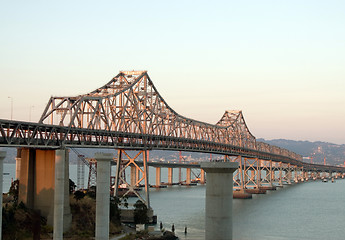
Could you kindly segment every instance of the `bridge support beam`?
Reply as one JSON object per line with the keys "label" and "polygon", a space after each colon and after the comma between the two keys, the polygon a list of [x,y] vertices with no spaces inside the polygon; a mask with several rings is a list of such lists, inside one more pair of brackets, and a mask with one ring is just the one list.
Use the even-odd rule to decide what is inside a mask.
{"label": "bridge support beam", "polygon": [[[6,152],[4,151],[0,151],[0,199],[1,207],[3,202],[2,191],[3,193],[3,161],[6,155]],[[0,239],[2,239],[2,217],[0,219]],[[1,208],[0,211],[0,216],[2,216],[2,206]]]}
{"label": "bridge support beam", "polygon": [[200,184],[205,184],[205,171],[202,169],[200,169]]}
{"label": "bridge support beam", "polygon": [[218,239],[221,240],[232,240],[232,221],[233,177],[233,172],[238,169],[238,163],[232,162],[201,162],[201,168],[204,169],[207,175],[206,194],[206,204],[205,239],[208,240]]}
{"label": "bridge support beam", "polygon": [[[125,184],[129,189],[121,196],[125,196],[131,192],[135,194],[148,208],[150,208],[149,195],[148,171],[148,164],[147,166],[149,150],[142,150],[137,153],[134,157],[129,156],[129,154],[123,149],[118,149],[117,167],[115,179],[115,183],[114,196],[118,196],[118,191],[120,184]],[[136,171],[136,177],[132,176],[129,184],[124,177],[125,175],[125,170],[131,166],[135,167],[135,171],[131,167],[131,174]],[[142,181],[145,181],[145,191],[146,199],[140,196],[136,188]],[[142,153],[143,157],[143,169],[141,169],[135,161]],[[140,173],[141,172],[141,177],[139,180]],[[123,159],[124,156],[127,160]],[[121,168],[121,164],[124,166]],[[134,184],[134,179],[136,180]]]}
{"label": "bridge support beam", "polygon": [[[42,216],[47,218],[47,224],[57,229],[61,229],[63,225],[63,231],[67,231],[70,226],[72,218],[70,210],[69,197],[69,153],[66,149],[60,150],[46,150],[22,148],[20,152],[20,156],[21,160],[19,176],[19,191],[18,202],[22,201],[28,208],[38,210]],[[55,226],[56,223],[55,218],[59,222],[58,226]],[[59,216],[54,216],[56,212]],[[61,205],[61,198],[63,202]]]}
{"label": "bridge support beam", "polygon": [[16,173],[15,177],[17,180],[21,180],[19,179],[20,175],[20,171],[21,157],[21,148],[18,148],[17,151],[17,155],[15,159],[16,161]]}
{"label": "bridge support beam", "polygon": [[109,226],[110,204],[110,163],[112,158],[113,158],[112,154],[106,153],[96,153],[95,158],[97,161],[97,178],[96,182],[97,186],[96,197],[96,219],[95,240],[109,240]]}
{"label": "bridge support beam", "polygon": [[173,168],[168,168],[168,185],[172,185],[173,183]]}
{"label": "bridge support beam", "polygon": [[66,150],[56,150],[55,153],[55,174],[54,205],[53,236],[53,240],[63,240],[64,218],[64,209],[65,187],[65,168],[66,154]]}
{"label": "bridge support beam", "polygon": [[156,187],[160,187],[161,183],[161,168],[160,167],[156,167]]}
{"label": "bridge support beam", "polygon": [[187,168],[186,171],[186,185],[190,185],[191,183],[191,168]]}
{"label": "bridge support beam", "polygon": [[132,165],[130,167],[131,176],[130,174],[131,178],[131,184],[132,186],[136,186],[137,178],[137,173],[136,168],[137,170],[136,166]]}

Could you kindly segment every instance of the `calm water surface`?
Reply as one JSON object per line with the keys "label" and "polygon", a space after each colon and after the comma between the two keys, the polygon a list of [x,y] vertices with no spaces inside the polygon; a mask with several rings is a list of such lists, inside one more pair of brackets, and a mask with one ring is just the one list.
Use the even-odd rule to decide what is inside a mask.
{"label": "calm water surface", "polygon": [[[335,183],[323,183],[319,181],[313,182],[313,181],[285,187],[276,191],[271,191],[264,195],[253,195],[253,199],[241,200],[235,199],[233,203],[233,239],[238,240],[293,240],[308,239],[312,240],[325,239],[343,240],[345,235],[345,180],[338,179]],[[158,221],[163,223],[164,228],[170,230],[173,223],[175,226],[175,231],[181,240],[204,240],[205,190],[205,186],[195,186],[191,187],[177,186],[162,189],[151,189],[150,195],[151,203],[155,213],[158,217]],[[4,192],[7,192],[10,185],[11,179],[15,177],[15,164],[4,164],[4,172],[10,174],[4,176]],[[70,178],[76,182],[76,165],[70,165]],[[154,183],[155,174],[154,169],[150,169],[150,183]],[[162,171],[162,181],[166,181],[166,173]],[[187,235],[183,234],[185,225],[189,230]],[[177,179],[178,171],[174,171],[174,179]]]}

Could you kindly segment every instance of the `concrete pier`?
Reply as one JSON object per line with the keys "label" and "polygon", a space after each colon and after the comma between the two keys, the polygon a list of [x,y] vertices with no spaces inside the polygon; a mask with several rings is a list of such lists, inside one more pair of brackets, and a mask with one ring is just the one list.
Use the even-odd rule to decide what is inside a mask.
{"label": "concrete pier", "polygon": [[97,165],[96,200],[96,219],[95,240],[109,240],[109,227],[110,205],[110,162],[113,157],[111,153],[96,153],[95,158],[97,161]]}
{"label": "concrete pier", "polygon": [[200,169],[200,184],[205,184],[205,171],[202,169]]}
{"label": "concrete pier", "polygon": [[186,185],[190,185],[191,183],[191,168],[187,168],[186,171]]}
{"label": "concrete pier", "polygon": [[132,165],[131,164],[130,169],[131,175],[130,173],[131,179],[130,177],[131,181],[131,186],[136,186],[137,178],[136,173],[137,175],[136,166]]}
{"label": "concrete pier", "polygon": [[16,177],[15,175],[16,180],[20,180],[20,172],[21,156],[21,149],[20,147],[17,151],[17,155],[15,159],[16,161]]}
{"label": "concrete pier", "polygon": [[[28,208],[40,211],[41,216],[46,217],[48,225],[53,226],[55,225],[54,220],[56,217],[54,212],[57,211],[61,214],[63,214],[63,220],[58,220],[63,226],[63,231],[67,231],[70,226],[72,218],[70,210],[69,197],[68,191],[69,191],[68,150],[48,150],[36,149],[22,148],[18,150],[17,158],[20,158],[20,168],[18,174],[18,179],[20,179],[18,201],[24,203]],[[62,196],[64,201],[62,210],[55,210],[55,197],[58,197],[58,205],[61,204],[60,199]],[[58,187],[61,193],[56,196],[55,191],[56,187],[55,184],[61,184],[62,178],[64,182]],[[65,175],[61,177],[55,176],[58,173]],[[56,168],[60,169],[57,173],[55,167]],[[63,161],[65,163],[60,163],[59,161]],[[60,215],[56,218],[60,219]],[[61,206],[57,207],[60,209]]]}
{"label": "concrete pier", "polygon": [[63,240],[64,221],[64,208],[65,192],[64,187],[65,189],[65,160],[66,150],[56,150],[55,153],[55,178],[54,201],[54,206],[53,235],[53,239],[56,240]]}
{"label": "concrete pier", "polygon": [[234,162],[202,162],[201,167],[206,173],[207,182],[206,187],[206,207],[205,236],[205,240],[232,240],[232,216],[233,182],[233,174],[238,168],[238,163]]}
{"label": "concrete pier", "polygon": [[172,185],[173,183],[173,168],[168,168],[168,185]]}
{"label": "concrete pier", "polygon": [[[6,155],[6,152],[4,151],[0,151],[0,194],[1,192],[0,197],[0,201],[1,205],[2,206],[3,199],[2,195],[3,189],[3,161]],[[0,219],[0,240],[2,239],[2,217]],[[0,210],[0,216],[2,216],[2,208],[1,206]]]}
{"label": "concrete pier", "polygon": [[156,169],[156,187],[159,187],[161,184],[161,169],[162,168],[158,167]]}

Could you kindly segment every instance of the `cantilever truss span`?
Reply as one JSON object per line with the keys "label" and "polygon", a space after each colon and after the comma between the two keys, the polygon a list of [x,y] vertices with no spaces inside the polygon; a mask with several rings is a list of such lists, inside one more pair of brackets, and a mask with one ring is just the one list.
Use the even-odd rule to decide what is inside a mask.
{"label": "cantilever truss span", "polygon": [[[283,156],[296,160],[301,160],[301,156],[287,150],[256,141],[255,137],[251,134],[246,124],[241,111],[226,111],[218,123],[214,125],[184,117],[174,111],[166,102],[157,90],[146,71],[122,71],[105,85],[87,94],[81,95],[74,97],[51,97],[41,117],[39,123],[44,124],[57,125],[71,129],[80,129],[97,130],[145,135],[158,136],[165,138],[180,139],[186,139],[196,141],[204,141],[216,144],[222,144],[245,149],[249,149]],[[116,140],[121,142],[121,137]]]}

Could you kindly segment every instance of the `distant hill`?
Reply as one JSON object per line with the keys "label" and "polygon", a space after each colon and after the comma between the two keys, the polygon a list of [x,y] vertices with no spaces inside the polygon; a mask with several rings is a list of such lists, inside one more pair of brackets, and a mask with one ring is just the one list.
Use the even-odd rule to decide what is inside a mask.
{"label": "distant hill", "polygon": [[[297,153],[305,157],[312,157],[313,163],[317,163],[322,164],[324,163],[324,158],[326,158],[326,164],[335,165],[343,165],[345,160],[345,145],[339,145],[331,143],[323,142],[296,141],[283,139],[266,140],[264,139],[257,139],[257,141],[267,142],[266,143],[284,148]],[[304,160],[309,162],[311,160]]]}
{"label": "distant hill", "polygon": [[[295,141],[283,139],[268,140],[262,139],[258,139],[256,140],[281,147],[297,153],[305,157],[312,157],[314,163],[323,164],[325,157],[327,164],[336,165],[343,165],[345,160],[345,145],[340,145],[324,142]],[[152,161],[179,161],[179,151],[165,151],[157,150],[155,151],[150,151],[149,158]],[[222,159],[222,155],[211,154],[196,153],[188,152],[182,152],[182,155],[185,161],[208,161],[212,157],[212,159]],[[81,148],[76,150],[87,157],[92,158],[96,152],[111,152],[117,155],[117,151],[112,149],[93,149]],[[0,148],[0,151],[6,151],[7,155],[4,162],[8,162],[15,163],[16,152],[16,148]],[[70,157],[70,163],[77,163],[77,155],[71,150]],[[129,152],[130,156],[134,157],[136,153],[133,152]],[[304,161],[310,162],[309,158]]]}

